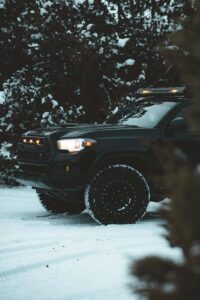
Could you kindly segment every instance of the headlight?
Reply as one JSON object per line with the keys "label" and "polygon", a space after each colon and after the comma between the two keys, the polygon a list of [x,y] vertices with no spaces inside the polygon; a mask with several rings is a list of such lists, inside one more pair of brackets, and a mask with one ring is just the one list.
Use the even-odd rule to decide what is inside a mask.
{"label": "headlight", "polygon": [[93,146],[95,143],[96,145],[96,141],[92,139],[62,139],[57,141],[57,145],[59,150],[66,150],[70,152],[78,152],[86,148]]}

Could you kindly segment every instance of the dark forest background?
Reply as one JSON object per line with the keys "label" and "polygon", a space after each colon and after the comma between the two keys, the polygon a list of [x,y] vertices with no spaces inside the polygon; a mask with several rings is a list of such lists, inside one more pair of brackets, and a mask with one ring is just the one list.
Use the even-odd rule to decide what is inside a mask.
{"label": "dark forest background", "polygon": [[[191,15],[191,4],[189,0],[128,0],[124,1],[120,0],[107,1],[99,0],[72,1],[60,0],[49,1],[43,0],[0,0],[0,87],[1,92],[0,110],[0,169],[2,180],[8,182],[7,175],[14,166],[15,158],[16,142],[23,131],[43,126],[63,126],[69,122],[102,122],[117,109],[129,102],[134,100],[134,92],[139,87],[157,82],[166,75],[169,65],[159,51],[161,45],[169,49],[173,47],[168,35],[181,29],[181,24],[176,22],[177,18],[185,19]],[[176,72],[170,72],[169,80],[176,82]]]}

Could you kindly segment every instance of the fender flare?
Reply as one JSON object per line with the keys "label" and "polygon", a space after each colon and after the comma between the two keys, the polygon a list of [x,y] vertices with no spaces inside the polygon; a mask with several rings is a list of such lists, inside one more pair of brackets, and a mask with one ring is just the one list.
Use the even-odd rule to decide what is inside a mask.
{"label": "fender flare", "polygon": [[116,151],[102,153],[96,157],[89,171],[89,177],[91,177],[95,174],[96,170],[98,170],[105,165],[109,164],[109,160],[112,163],[128,163],[133,166],[137,167],[137,165],[143,165],[148,173],[150,169],[150,157],[144,150],[141,154],[141,150],[140,152],[127,150],[128,151],[120,151],[114,152]]}

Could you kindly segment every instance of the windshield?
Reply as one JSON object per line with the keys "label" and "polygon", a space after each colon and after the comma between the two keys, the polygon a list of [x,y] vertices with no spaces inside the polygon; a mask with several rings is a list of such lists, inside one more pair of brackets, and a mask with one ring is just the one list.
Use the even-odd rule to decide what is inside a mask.
{"label": "windshield", "polygon": [[127,125],[152,128],[156,126],[161,120],[177,103],[172,101],[166,102],[153,101],[148,99],[149,100],[143,101],[138,101],[134,103],[130,106],[130,105],[118,113],[109,120],[109,123],[123,125]]}

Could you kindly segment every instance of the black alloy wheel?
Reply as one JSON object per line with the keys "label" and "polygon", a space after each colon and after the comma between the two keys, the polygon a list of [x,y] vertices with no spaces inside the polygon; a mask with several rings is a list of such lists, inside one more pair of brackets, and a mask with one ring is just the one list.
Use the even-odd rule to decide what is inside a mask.
{"label": "black alloy wheel", "polygon": [[109,224],[115,224],[136,223],[142,218],[146,211],[150,198],[150,192],[148,184],[146,180],[142,174],[132,167],[128,165],[118,164],[113,164],[105,167],[97,172],[91,182],[87,187],[85,193],[85,202],[86,208],[90,214],[98,223],[106,225]]}

